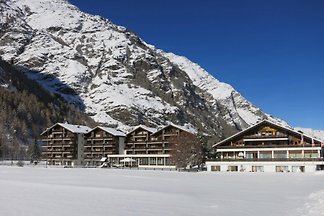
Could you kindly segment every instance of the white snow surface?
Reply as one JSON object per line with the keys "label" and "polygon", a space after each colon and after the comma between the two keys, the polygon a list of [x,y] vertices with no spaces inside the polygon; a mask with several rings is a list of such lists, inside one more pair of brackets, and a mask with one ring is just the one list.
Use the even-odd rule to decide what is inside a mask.
{"label": "white snow surface", "polygon": [[[124,27],[114,25],[109,21],[100,17],[87,14],[82,12],[65,0],[12,0],[7,3],[14,9],[21,12],[21,22],[25,21],[30,31],[38,30],[23,51],[19,56],[12,55],[4,56],[4,59],[9,60],[14,56],[17,58],[18,64],[23,65],[38,71],[45,75],[50,74],[58,78],[57,80],[48,80],[34,74],[28,76],[39,81],[49,90],[56,92],[62,85],[66,84],[74,89],[78,95],[74,97],[63,93],[63,97],[76,104],[84,103],[87,113],[91,113],[94,120],[102,123],[119,124],[121,128],[128,128],[116,119],[111,118],[107,112],[116,108],[123,109],[133,107],[144,113],[156,113],[155,117],[160,117],[166,113],[175,113],[178,108],[167,103],[157,96],[153,96],[149,90],[130,84],[129,79],[132,75],[121,63],[127,58],[126,53],[130,51],[129,64],[139,57],[150,58],[148,51],[132,43],[127,37]],[[6,48],[5,44],[1,49],[13,49],[11,42]],[[149,76],[161,73],[151,71]],[[14,51],[22,44],[18,44]]]}
{"label": "white snow surface", "polygon": [[106,215],[127,216],[134,215],[149,216],[153,215],[158,216],[193,216],[197,215],[246,216],[256,215],[269,216],[319,216],[324,215],[324,198],[323,173],[209,173],[205,172],[193,173],[187,173],[168,171],[149,171],[102,169],[76,169],[24,167],[25,168],[0,166],[0,215],[13,216],[21,215],[28,216],[39,216],[43,215],[52,216],[72,216]]}
{"label": "white snow surface", "polygon": [[[215,78],[205,70],[197,64],[182,56],[176,55],[172,53],[166,53],[161,50],[157,51],[166,57],[172,62],[177,65],[181,69],[187,73],[187,74],[196,86],[208,92],[211,96],[210,101],[214,104],[220,102],[224,105],[230,110],[231,114],[230,116],[225,116],[228,120],[233,119],[235,123],[242,126],[240,122],[241,122],[242,118],[248,125],[252,125],[257,123],[260,119],[260,114],[261,110],[248,101],[234,89],[231,85],[221,82]],[[286,123],[278,119],[273,118],[269,115],[265,114],[268,118],[275,122],[279,122],[282,124],[287,125]]]}
{"label": "white snow surface", "polygon": [[[249,102],[229,85],[219,81],[198,65],[183,57],[170,53],[166,53],[146,43],[136,35],[128,31],[124,27],[115,25],[106,19],[88,14],[81,11],[66,0],[9,0],[1,3],[4,11],[0,11],[0,23],[7,23],[15,17],[14,21],[10,23],[11,29],[4,37],[5,41],[1,46],[2,58],[9,61],[13,59],[15,64],[24,66],[38,72],[33,73],[29,71],[28,76],[38,81],[50,91],[61,94],[68,101],[81,106],[96,121],[101,123],[118,125],[119,128],[127,129],[126,125],[110,116],[109,112],[117,110],[136,110],[153,121],[169,114],[180,113],[179,108],[185,105],[185,99],[181,100],[174,99],[176,104],[171,105],[149,89],[133,84],[132,80],[137,75],[133,73],[133,66],[144,62],[151,66],[143,72],[148,81],[153,84],[169,84],[166,93],[172,93],[175,99],[179,91],[184,91],[175,85],[169,74],[175,64],[188,75],[193,85],[204,91],[197,94],[206,99],[213,110],[218,110],[220,105],[226,109],[221,115],[218,111],[210,115],[222,118],[229,124],[243,129],[266,117],[278,121]],[[67,86],[72,88],[76,94],[64,91]],[[184,81],[183,86],[188,85],[189,79]],[[152,125],[161,124],[156,121]]]}
{"label": "white snow surface", "polygon": [[87,126],[81,125],[76,125],[65,123],[57,123],[61,126],[69,130],[74,133],[87,133],[92,129]]}
{"label": "white snow surface", "polygon": [[156,131],[159,129],[151,127],[150,127],[143,125],[139,125],[134,127],[132,127],[134,128],[127,133],[131,133],[139,128],[141,128],[152,133],[158,132]]}
{"label": "white snow surface", "polygon": [[111,128],[99,126],[97,127],[115,136],[125,137],[126,135],[125,133],[119,130],[113,129],[115,128]]}
{"label": "white snow surface", "polygon": [[324,130],[318,130],[309,128],[305,128],[298,127],[294,128],[294,130],[299,131],[301,131],[308,135],[312,137],[317,138],[323,141],[324,143]]}

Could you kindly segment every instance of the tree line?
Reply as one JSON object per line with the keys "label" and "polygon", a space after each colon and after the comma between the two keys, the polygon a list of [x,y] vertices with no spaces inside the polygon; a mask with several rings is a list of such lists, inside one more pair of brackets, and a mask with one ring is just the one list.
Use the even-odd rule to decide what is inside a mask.
{"label": "tree line", "polygon": [[5,159],[13,159],[18,160],[30,158],[32,144],[40,137],[40,133],[50,126],[57,122],[67,121],[76,124],[94,125],[96,123],[91,119],[77,107],[72,104],[68,104],[63,98],[56,94],[50,93],[35,81],[28,78],[25,74],[6,62],[0,59],[0,82],[8,84],[0,86],[0,158]]}

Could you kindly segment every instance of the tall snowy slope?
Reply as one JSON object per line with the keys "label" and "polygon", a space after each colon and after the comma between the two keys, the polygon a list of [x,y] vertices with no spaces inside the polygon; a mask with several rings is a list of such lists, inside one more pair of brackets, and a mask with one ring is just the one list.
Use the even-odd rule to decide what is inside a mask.
{"label": "tall snowy slope", "polygon": [[249,102],[236,91],[228,84],[220,82],[211,75],[197,64],[194,63],[185,57],[176,55],[172,53],[164,53],[163,51],[159,51],[181,69],[186,72],[195,85],[210,94],[207,99],[212,105],[217,106],[217,103],[220,103],[227,108],[229,112],[224,116],[228,122],[232,121],[235,124],[239,124],[239,126],[243,128],[249,125],[255,124],[258,121],[264,118],[270,118],[270,116],[265,114],[261,112],[261,110]]}
{"label": "tall snowy slope", "polygon": [[293,129],[295,129],[295,130],[304,132],[306,134],[315,138],[317,138],[323,141],[324,143],[324,130],[316,130],[309,128],[305,128],[297,127]]}
{"label": "tall snowy slope", "polygon": [[96,121],[109,125],[125,128],[129,125],[145,124],[151,126],[162,125],[169,121],[179,124],[191,123],[197,129],[218,139],[255,123],[259,120],[270,117],[245,99],[229,85],[218,81],[197,65],[185,58],[161,51],[147,44],[135,34],[120,26],[115,25],[106,19],[84,13],[65,0],[9,0],[0,2],[0,54],[2,58],[12,63],[31,78],[37,81],[51,92],[61,95],[70,103],[76,104]]}

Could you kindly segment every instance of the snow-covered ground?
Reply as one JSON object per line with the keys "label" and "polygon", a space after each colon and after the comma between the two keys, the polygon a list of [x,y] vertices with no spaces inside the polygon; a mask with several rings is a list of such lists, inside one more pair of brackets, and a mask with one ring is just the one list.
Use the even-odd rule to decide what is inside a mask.
{"label": "snow-covered ground", "polygon": [[40,215],[55,216],[76,215],[80,216],[99,215],[118,215],[122,216],[135,215],[145,216],[158,215],[164,216],[171,215],[218,215],[222,216],[233,215],[247,216],[256,215],[317,216],[324,215],[324,188],[323,181],[324,173],[209,173],[205,172],[195,173],[189,173],[162,171],[118,170],[110,169],[66,169],[60,168],[14,167],[0,166],[0,215],[13,216],[36,216]]}

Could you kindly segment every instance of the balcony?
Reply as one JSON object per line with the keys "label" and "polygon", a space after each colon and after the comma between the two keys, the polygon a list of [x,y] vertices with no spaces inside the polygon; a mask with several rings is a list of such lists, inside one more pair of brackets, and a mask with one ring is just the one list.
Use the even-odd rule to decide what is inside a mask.
{"label": "balcony", "polygon": [[288,138],[288,136],[286,135],[281,134],[275,135],[260,134],[256,134],[254,135],[244,136],[244,139],[259,139],[270,138],[268,139],[275,138]]}
{"label": "balcony", "polygon": [[92,147],[95,148],[103,148],[104,144],[100,143],[102,144],[93,144]]}
{"label": "balcony", "polygon": [[295,145],[290,145],[292,144],[286,145],[278,145],[274,144],[270,145],[264,145],[261,144],[257,145],[249,145],[231,146],[217,146],[217,149],[236,149],[253,148],[305,148],[318,147],[322,146],[319,144],[307,144],[301,145],[303,144]]}
{"label": "balcony", "polygon": [[275,161],[280,161],[278,162],[285,161],[324,161],[324,159],[322,158],[262,158],[256,159],[258,158],[251,159],[243,158],[245,159],[240,159],[230,158],[226,159],[226,158],[221,159],[219,158],[215,158],[217,159],[212,159],[207,161],[217,161],[221,162],[222,161],[227,162],[234,161],[245,162],[243,161],[250,162],[255,162],[259,161],[264,162],[270,161],[268,162]]}
{"label": "balcony", "polygon": [[53,148],[58,147],[63,147],[63,145],[61,144],[51,144],[53,145],[48,145],[48,147],[55,147]]}
{"label": "balcony", "polygon": [[99,154],[103,154],[104,151],[102,150],[98,151],[91,151],[91,154],[97,154],[95,155]]}
{"label": "balcony", "polygon": [[179,136],[178,135],[177,133],[166,133],[162,135],[165,137],[175,136]]}
{"label": "balcony", "polygon": [[133,148],[134,151],[146,151],[146,148]]}
{"label": "balcony", "polygon": [[149,147],[148,145],[148,150],[152,150],[150,149],[157,150],[162,150],[162,145],[150,145]]}
{"label": "balcony", "polygon": [[140,138],[145,137],[146,139],[147,135],[148,134],[135,134],[131,136],[135,138]]}
{"label": "balcony", "polygon": [[73,143],[68,143],[70,144],[63,143],[63,147],[72,147],[73,145]]}

